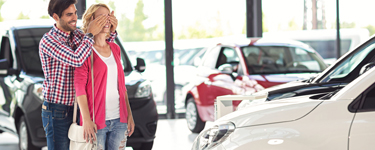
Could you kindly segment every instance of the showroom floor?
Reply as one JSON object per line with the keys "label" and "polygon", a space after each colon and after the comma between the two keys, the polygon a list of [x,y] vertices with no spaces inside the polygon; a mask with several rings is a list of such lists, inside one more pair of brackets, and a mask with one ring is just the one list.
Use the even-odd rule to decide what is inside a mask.
{"label": "showroom floor", "polygon": [[[162,119],[158,121],[158,125],[157,129],[156,136],[154,143],[153,150],[177,150],[175,149],[184,150],[190,150],[194,140],[198,134],[193,134],[187,127],[186,120],[184,119]],[[206,128],[213,124],[213,122],[207,122],[206,127]]]}
{"label": "showroom floor", "polygon": [[[191,147],[194,140],[198,134],[194,134],[190,132],[187,127],[186,122],[187,121],[184,118],[180,119],[159,119],[158,124],[155,141],[154,142],[153,150],[177,150],[175,149],[184,150],[191,150]],[[0,149],[16,150],[17,145],[18,141],[17,136],[10,134],[8,134],[4,132],[4,133],[0,134],[0,139],[2,139],[0,143]],[[210,127],[213,123],[214,122],[207,122],[206,127]],[[132,150],[132,148],[127,146],[126,150]],[[47,148],[46,147],[41,150],[47,150]]]}

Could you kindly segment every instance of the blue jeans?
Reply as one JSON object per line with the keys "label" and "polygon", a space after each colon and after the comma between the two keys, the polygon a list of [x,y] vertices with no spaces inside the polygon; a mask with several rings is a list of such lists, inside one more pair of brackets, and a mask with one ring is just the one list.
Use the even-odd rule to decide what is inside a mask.
{"label": "blue jeans", "polygon": [[42,111],[42,121],[46,136],[48,150],[69,150],[69,147],[70,141],[68,137],[68,132],[69,128],[72,123],[73,115],[73,106],[69,106],[60,104],[49,103],[45,101],[44,100]]}
{"label": "blue jeans", "polygon": [[105,121],[106,126],[105,128],[98,130],[96,135],[97,137],[97,144],[98,150],[117,150],[122,149],[124,150],[126,146],[127,136],[127,123],[121,123],[119,117],[118,119],[108,120]]}

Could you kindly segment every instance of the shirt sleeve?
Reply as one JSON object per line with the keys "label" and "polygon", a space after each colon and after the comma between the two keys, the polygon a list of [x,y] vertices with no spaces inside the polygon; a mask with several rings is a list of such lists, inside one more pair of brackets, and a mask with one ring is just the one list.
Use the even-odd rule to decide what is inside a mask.
{"label": "shirt sleeve", "polygon": [[88,64],[89,59],[87,59],[82,66],[78,67],[75,68],[74,75],[74,85],[77,97],[83,95],[87,95],[86,89],[87,81],[88,83],[89,66],[89,62]]}
{"label": "shirt sleeve", "polygon": [[113,32],[112,33],[111,31],[110,36],[107,40],[109,42],[115,42],[115,38],[117,37],[117,31]]}
{"label": "shirt sleeve", "polygon": [[45,35],[42,39],[39,46],[40,50],[40,51],[53,58],[65,64],[70,66],[77,67],[81,66],[90,54],[91,52],[91,46],[92,48],[94,42],[93,39],[86,36],[84,36],[81,42],[81,43],[76,50],[74,50],[68,46],[64,44],[60,40],[53,36],[47,35]]}

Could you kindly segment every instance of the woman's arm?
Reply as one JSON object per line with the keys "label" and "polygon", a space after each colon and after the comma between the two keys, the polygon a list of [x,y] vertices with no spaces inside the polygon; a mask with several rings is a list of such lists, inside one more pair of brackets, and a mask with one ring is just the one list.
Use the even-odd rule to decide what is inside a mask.
{"label": "woman's arm", "polygon": [[93,138],[94,142],[96,140],[96,136],[97,128],[95,123],[91,120],[87,96],[86,86],[88,82],[89,67],[87,67],[91,65],[89,63],[90,59],[87,59],[81,67],[79,67],[75,68],[74,75],[74,83],[77,99],[78,104],[80,109],[80,112],[82,116],[82,124],[84,129],[84,133],[83,137],[87,142]]}
{"label": "woman's arm", "polygon": [[128,117],[128,135],[129,137],[133,134],[135,125],[132,114],[131,108],[129,103],[128,96],[127,92],[125,92],[125,99],[127,107]]}
{"label": "woman's arm", "polygon": [[[95,142],[96,140],[96,136],[95,136],[97,132],[97,127],[95,123],[91,120],[90,114],[88,106],[87,97],[86,95],[81,95],[77,97],[77,101],[79,105],[81,115],[82,115],[84,131],[84,138],[86,141],[87,143],[92,137]],[[92,141],[91,142],[92,144]]]}

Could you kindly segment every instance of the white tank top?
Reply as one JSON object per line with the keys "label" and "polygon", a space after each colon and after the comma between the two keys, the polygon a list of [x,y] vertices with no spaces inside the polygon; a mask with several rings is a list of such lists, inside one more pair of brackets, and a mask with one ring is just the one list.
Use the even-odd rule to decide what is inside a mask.
{"label": "white tank top", "polygon": [[118,76],[117,65],[114,57],[112,51],[110,56],[108,57],[104,57],[99,54],[95,48],[93,48],[96,53],[106,65],[107,67],[107,78],[106,97],[106,120],[110,120],[120,118],[119,109],[119,101],[118,82]]}

